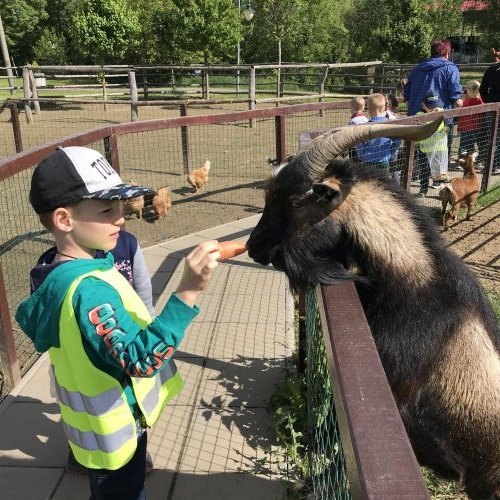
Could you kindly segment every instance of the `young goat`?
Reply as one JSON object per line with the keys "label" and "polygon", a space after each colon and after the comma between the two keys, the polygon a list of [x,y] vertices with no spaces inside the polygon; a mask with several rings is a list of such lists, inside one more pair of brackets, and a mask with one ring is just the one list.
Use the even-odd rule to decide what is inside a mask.
{"label": "young goat", "polygon": [[[459,207],[467,206],[466,220],[470,219],[471,212],[478,196],[480,185],[478,177],[474,167],[478,152],[470,153],[468,152],[463,154],[458,160],[463,169],[464,173],[463,177],[453,179],[448,183],[444,185],[439,194],[442,204],[442,222],[445,230],[448,230],[448,222],[457,220]],[[448,202],[450,205],[450,211],[446,212]]]}

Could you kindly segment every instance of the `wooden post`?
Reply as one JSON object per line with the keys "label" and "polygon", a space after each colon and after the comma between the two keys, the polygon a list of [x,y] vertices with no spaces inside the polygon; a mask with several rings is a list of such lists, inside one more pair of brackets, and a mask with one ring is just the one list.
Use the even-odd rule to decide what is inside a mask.
{"label": "wooden post", "polygon": [[500,155],[500,152],[496,151],[498,144],[499,146],[500,141],[498,137],[498,128],[500,125],[500,112],[499,110],[488,113],[491,117],[491,123],[489,132],[489,136],[491,139],[490,146],[488,149],[487,158],[483,174],[481,186],[481,192],[485,193],[489,186],[492,172],[493,172],[495,155],[496,156]]}
{"label": "wooden post", "polygon": [[404,166],[402,172],[401,180],[401,184],[409,193],[411,189],[412,172],[413,174],[415,151],[415,141],[405,141],[406,151]]}
{"label": "wooden post", "polygon": [[[256,73],[255,66],[251,66],[249,69],[249,83],[248,87],[249,97],[249,110],[254,110],[256,106],[255,104],[256,94]],[[249,119],[249,125],[252,129],[254,125],[254,119]]]}
{"label": "wooden post", "polygon": [[298,342],[297,351],[298,357],[297,368],[298,372],[302,374],[305,373],[306,368],[307,346],[307,337],[305,317],[306,317],[306,307],[305,292],[299,292],[298,299]]}
{"label": "wooden post", "polygon": [[14,102],[10,104],[11,117],[16,153],[23,151],[22,136],[19,118],[19,114],[17,106],[17,103]]}
{"label": "wooden post", "polygon": [[148,79],[147,74],[145,70],[142,71],[143,81],[143,96],[144,100],[148,100],[149,95],[148,90]]}
{"label": "wooden post", "polygon": [[[188,131],[188,127],[184,126],[181,126],[181,143],[183,163],[183,170],[186,176],[189,172],[189,152]],[[183,102],[180,106],[180,116],[187,116],[187,104]]]}
{"label": "wooden post", "polygon": [[[328,75],[329,69],[328,65],[325,65],[321,78],[318,85],[318,93],[322,96],[325,92],[325,82]],[[324,116],[324,110],[320,109],[319,114],[320,118]],[[319,102],[323,102],[323,98],[319,97]]]}
{"label": "wooden post", "polygon": [[275,129],[276,151],[277,159],[279,163],[283,163],[285,161],[286,153],[286,147],[285,124],[285,115],[276,115],[275,118]]}
{"label": "wooden post", "polygon": [[138,104],[137,106],[138,99],[138,95],[136,82],[135,71],[128,71],[128,75],[130,91],[131,101],[131,121],[133,122],[138,121]]}
{"label": "wooden post", "polygon": [[208,68],[204,68],[202,73],[203,77],[202,88],[202,97],[207,100],[210,98],[209,77],[209,72]]}
{"label": "wooden post", "polygon": [[[102,83],[102,92],[103,100],[106,101],[107,99],[107,94],[106,81],[104,77],[103,76]],[[103,107],[104,111],[107,111],[107,104],[108,103],[104,102]]]}
{"label": "wooden post", "polygon": [[6,290],[2,271],[0,267],[0,363],[2,367],[7,384],[11,388],[15,387],[21,380],[19,365],[16,352],[14,339],[13,335],[11,318],[9,310]]}
{"label": "wooden post", "polygon": [[374,66],[369,66],[367,69],[367,77],[368,75],[367,81],[367,85],[371,87],[367,93],[372,94],[374,89],[373,88],[375,81],[375,73],[376,67]]}
{"label": "wooden post", "polygon": [[[33,99],[37,99],[38,95],[36,81],[34,74],[32,70],[29,70],[29,78],[31,91]],[[33,101],[35,114],[40,114],[40,105],[38,100],[34,100],[36,101]]]}
{"label": "wooden post", "polygon": [[33,119],[31,107],[31,104],[29,100],[27,100],[31,98],[30,83],[29,69],[25,66],[23,69],[23,81],[24,99],[25,97],[24,105],[27,122],[30,124],[33,123]]}

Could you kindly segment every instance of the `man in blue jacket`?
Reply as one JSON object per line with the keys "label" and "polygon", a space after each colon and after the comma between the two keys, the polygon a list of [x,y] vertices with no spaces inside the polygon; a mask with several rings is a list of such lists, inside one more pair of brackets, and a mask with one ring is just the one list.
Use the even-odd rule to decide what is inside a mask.
{"label": "man in blue jacket", "polygon": [[[404,88],[403,93],[404,98],[408,105],[408,115],[414,115],[421,110],[421,106],[424,101],[426,96],[430,93],[437,94],[440,98],[444,105],[444,110],[451,109],[454,107],[462,107],[463,102],[461,98],[462,92],[458,67],[453,63],[448,60],[451,54],[451,43],[447,40],[434,40],[431,44],[431,57],[418,64],[412,71],[408,77],[408,81]],[[448,129],[448,152],[450,157],[452,139],[453,141],[453,119],[449,117],[446,121]]]}

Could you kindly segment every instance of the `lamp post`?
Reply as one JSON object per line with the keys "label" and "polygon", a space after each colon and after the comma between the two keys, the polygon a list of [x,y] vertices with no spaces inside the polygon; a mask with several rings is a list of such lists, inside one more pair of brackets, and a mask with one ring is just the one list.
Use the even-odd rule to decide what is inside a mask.
{"label": "lamp post", "polygon": [[[248,0],[247,7],[243,10],[243,14],[246,21],[250,22],[253,18],[255,11],[252,9],[250,0]],[[237,74],[237,95],[239,94],[240,86],[240,72],[239,68],[240,62],[240,42],[238,39],[237,48],[237,67],[238,65]],[[241,0],[238,0],[238,15],[241,11]]]}

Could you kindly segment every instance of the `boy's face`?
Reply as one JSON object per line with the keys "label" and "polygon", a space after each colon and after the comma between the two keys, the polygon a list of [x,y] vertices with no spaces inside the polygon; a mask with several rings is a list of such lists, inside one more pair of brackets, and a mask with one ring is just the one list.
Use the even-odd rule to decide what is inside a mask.
{"label": "boy's face", "polygon": [[85,199],[74,205],[69,208],[70,216],[72,223],[72,227],[71,232],[73,241],[84,250],[95,250],[97,249],[109,251],[115,247],[118,239],[120,228],[124,223],[124,219],[120,201]]}

